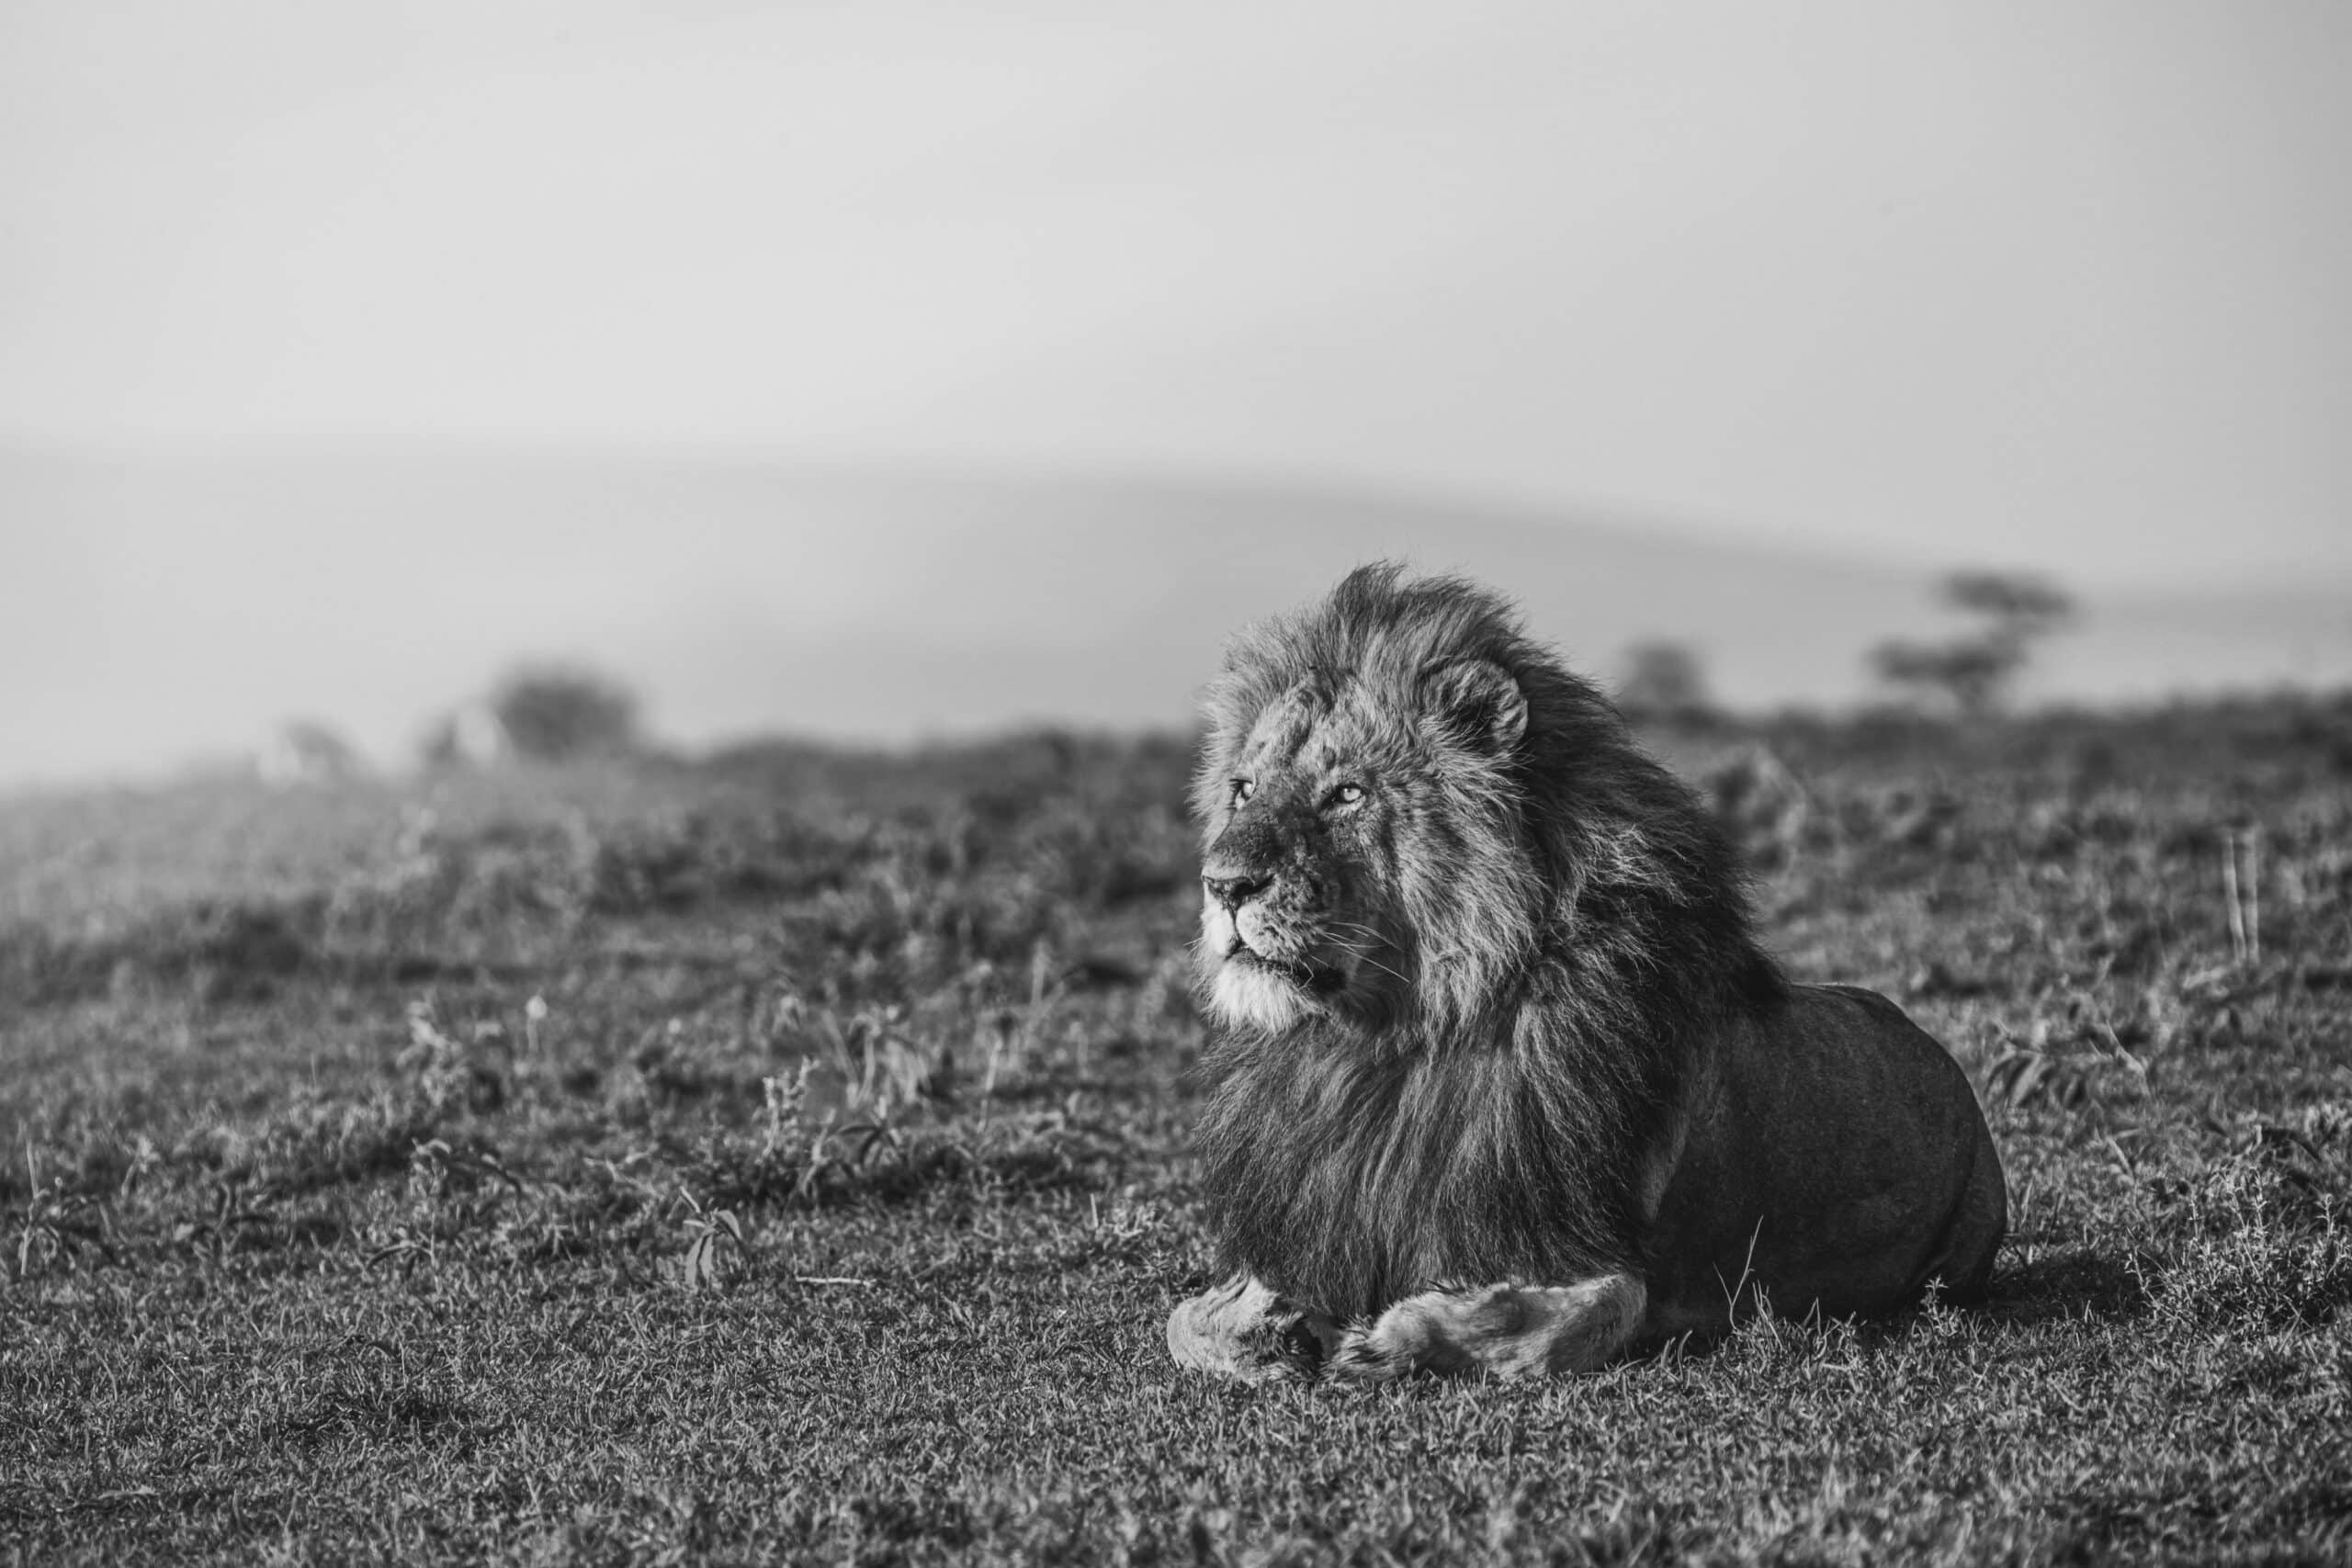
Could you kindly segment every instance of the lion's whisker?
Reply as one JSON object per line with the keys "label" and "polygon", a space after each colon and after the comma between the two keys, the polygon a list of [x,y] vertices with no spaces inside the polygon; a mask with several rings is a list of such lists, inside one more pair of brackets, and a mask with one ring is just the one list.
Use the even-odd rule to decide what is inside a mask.
{"label": "lion's whisker", "polygon": [[1340,950],[1358,961],[1377,969],[1408,985],[1411,983],[1409,977],[1394,968],[1375,958],[1366,950],[1342,941],[1333,943]]}

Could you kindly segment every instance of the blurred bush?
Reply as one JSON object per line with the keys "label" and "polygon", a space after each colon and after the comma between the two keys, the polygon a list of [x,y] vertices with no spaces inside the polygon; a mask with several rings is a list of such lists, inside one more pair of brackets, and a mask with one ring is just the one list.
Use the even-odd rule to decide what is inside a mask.
{"label": "blurred bush", "polygon": [[639,705],[633,693],[615,680],[584,669],[547,664],[522,668],[507,674],[493,689],[487,705],[516,756],[536,761],[566,761],[593,756],[624,754],[638,748]]}
{"label": "blurred bush", "polygon": [[1614,695],[1618,706],[1627,717],[1638,723],[1699,724],[1715,716],[1703,662],[1697,651],[1686,644],[1663,640],[1637,642],[1625,651],[1625,671]]}
{"label": "blurred bush", "polygon": [[316,719],[295,719],[282,726],[255,757],[255,773],[262,782],[276,787],[337,783],[356,776],[364,771],[358,750],[335,728]]}

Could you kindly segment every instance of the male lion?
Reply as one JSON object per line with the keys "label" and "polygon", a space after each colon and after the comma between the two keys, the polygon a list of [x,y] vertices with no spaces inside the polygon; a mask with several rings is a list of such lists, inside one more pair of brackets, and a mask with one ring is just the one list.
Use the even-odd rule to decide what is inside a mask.
{"label": "male lion", "polygon": [[1216,1086],[1197,1132],[1208,1213],[1231,1279],[1177,1307],[1167,1337],[1179,1363],[1234,1377],[1583,1371],[1663,1336],[1719,1329],[1751,1307],[1843,1314],[1888,1310],[1938,1282],[1955,1298],[1983,1292],[2007,1225],[2005,1185],[1995,1147],[1964,1074],[1887,999],[1854,987],[1791,985],[1756,943],[1737,858],[1689,789],[1642,752],[1604,697],[1524,636],[1502,600],[1458,579],[1408,581],[1384,564],[1355,570],[1319,605],[1243,634],[1206,700],[1210,731],[1193,796],[1206,841],[1200,965],[1208,1005],[1227,1030],[1209,1064]]}

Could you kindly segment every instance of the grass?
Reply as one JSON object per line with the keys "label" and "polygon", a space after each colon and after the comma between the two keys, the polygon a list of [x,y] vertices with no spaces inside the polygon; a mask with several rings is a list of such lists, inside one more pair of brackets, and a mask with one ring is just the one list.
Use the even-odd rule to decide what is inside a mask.
{"label": "grass", "polygon": [[[2346,1560],[2352,1540],[2352,708],[2284,704],[2111,720],[2080,715],[1967,733],[1790,722],[1764,734],[1777,763],[1741,760],[1742,736],[1676,741],[1750,838],[1769,931],[1797,974],[1884,988],[1951,1046],[1985,1094],[2010,1179],[2016,1229],[1989,1306],[1863,1325],[1765,1322],[1569,1382],[1234,1390],[1178,1375],[1160,1347],[1166,1311],[1208,1274],[1183,1143],[1203,1032],[1183,985],[1193,852],[1181,817],[1182,746],[1035,738],[899,761],[768,748],[711,761],[268,795],[222,783],[146,795],[17,799],[0,814],[0,1562],[467,1560],[1230,1562]],[[2220,871],[2224,831],[2259,829],[2260,953],[2231,932]]]}

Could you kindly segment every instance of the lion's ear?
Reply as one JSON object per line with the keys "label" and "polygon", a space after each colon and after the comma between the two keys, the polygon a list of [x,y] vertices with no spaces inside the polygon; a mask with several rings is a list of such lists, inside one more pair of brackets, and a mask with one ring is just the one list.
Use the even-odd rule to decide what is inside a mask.
{"label": "lion's ear", "polygon": [[1513,676],[1499,665],[1485,660],[1464,660],[1430,670],[1422,681],[1422,698],[1428,721],[1451,739],[1472,748],[1499,754],[1512,749],[1524,734],[1529,718],[1525,694]]}

